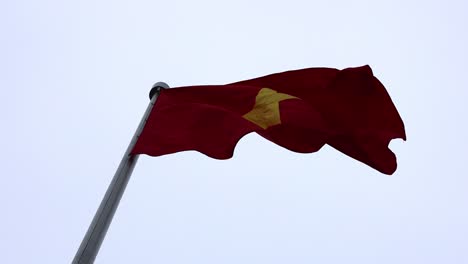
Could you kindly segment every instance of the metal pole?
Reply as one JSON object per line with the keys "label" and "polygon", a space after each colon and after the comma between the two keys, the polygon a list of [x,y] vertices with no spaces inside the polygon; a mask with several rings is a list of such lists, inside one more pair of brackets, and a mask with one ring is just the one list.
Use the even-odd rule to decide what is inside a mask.
{"label": "metal pole", "polygon": [[150,98],[151,100],[127,149],[115,174],[96,213],[74,258],[72,264],[93,264],[111,222],[130,177],[138,159],[138,155],[129,155],[134,146],[146,123],[148,117],[157,99],[161,88],[169,88],[168,84],[161,82],[159,82],[154,85],[150,92]]}

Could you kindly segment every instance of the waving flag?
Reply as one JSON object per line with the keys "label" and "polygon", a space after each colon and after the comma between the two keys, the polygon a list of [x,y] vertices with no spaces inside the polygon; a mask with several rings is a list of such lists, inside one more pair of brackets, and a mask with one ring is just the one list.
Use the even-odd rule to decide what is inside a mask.
{"label": "waving flag", "polygon": [[292,151],[303,153],[309,153],[317,151],[326,144],[386,174],[392,174],[396,169],[396,157],[388,147],[389,142],[395,138],[406,139],[404,125],[384,86],[374,76],[369,66],[340,70],[329,68],[313,68],[284,72],[224,85],[208,85],[163,89],[131,154],[145,154],[156,156],[188,150],[195,150],[217,159],[227,159],[232,157],[235,146],[241,137],[251,132],[255,132],[269,140]]}

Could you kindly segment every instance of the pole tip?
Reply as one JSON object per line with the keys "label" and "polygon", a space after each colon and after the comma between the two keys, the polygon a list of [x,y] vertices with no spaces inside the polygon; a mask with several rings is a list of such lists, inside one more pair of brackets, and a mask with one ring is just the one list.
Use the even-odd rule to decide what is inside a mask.
{"label": "pole tip", "polygon": [[168,89],[169,87],[169,85],[164,82],[156,82],[152,87],[152,88],[149,93],[150,101],[154,95],[160,91],[160,89]]}

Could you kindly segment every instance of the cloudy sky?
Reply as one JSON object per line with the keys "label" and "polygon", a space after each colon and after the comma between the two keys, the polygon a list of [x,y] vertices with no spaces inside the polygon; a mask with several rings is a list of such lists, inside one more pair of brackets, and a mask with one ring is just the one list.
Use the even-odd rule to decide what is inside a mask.
{"label": "cloudy sky", "polygon": [[141,156],[95,263],[233,263],[468,263],[468,158],[467,89],[468,5],[463,1],[295,1],[207,1],[107,1],[14,0],[0,2],[0,82],[2,91],[0,140],[1,144],[0,250],[2,263],[70,263],[148,103],[148,93],[153,83],[163,80],[173,87],[200,84],[223,84],[281,71],[310,67],[346,68],[368,64],[386,87],[405,123],[408,141],[395,140],[389,146],[397,154],[399,166],[394,176],[387,176],[327,146],[314,154],[300,154],[288,151],[254,134],[248,135],[241,140],[232,159],[225,161],[214,160],[195,152],[179,153],[156,158]]}

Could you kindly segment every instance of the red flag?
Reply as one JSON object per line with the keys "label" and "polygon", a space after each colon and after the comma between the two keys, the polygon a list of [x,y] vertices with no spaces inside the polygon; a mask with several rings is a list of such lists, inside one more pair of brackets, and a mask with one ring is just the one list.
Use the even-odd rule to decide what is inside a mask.
{"label": "red flag", "polygon": [[318,151],[324,144],[328,144],[338,150],[386,174],[392,174],[396,169],[396,157],[388,147],[390,140],[397,138],[406,139],[404,125],[384,86],[374,76],[369,66],[340,70],[329,68],[312,68],[285,72],[225,85],[195,86],[166,89],[162,91],[131,154],[145,154],[156,156],[188,150],[196,150],[216,159],[227,159],[232,157],[235,146],[241,137],[250,132],[255,132],[269,140],[292,151],[306,153]]}

